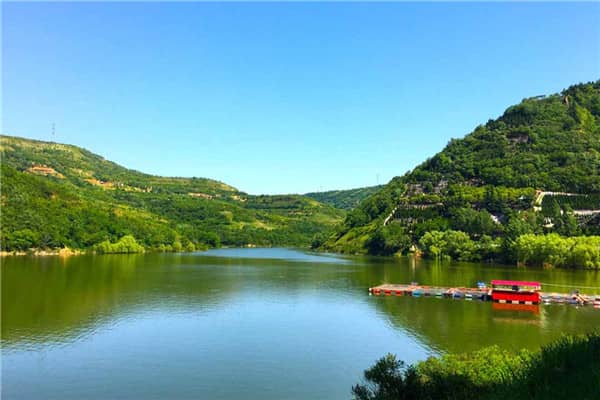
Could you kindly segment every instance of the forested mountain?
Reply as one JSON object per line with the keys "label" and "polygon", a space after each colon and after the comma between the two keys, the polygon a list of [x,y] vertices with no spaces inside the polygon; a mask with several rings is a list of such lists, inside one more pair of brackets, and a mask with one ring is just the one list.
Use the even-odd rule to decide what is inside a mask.
{"label": "forested mountain", "polygon": [[334,207],[346,210],[350,210],[356,207],[365,199],[374,194],[384,186],[382,185],[344,190],[335,190],[319,192],[314,192],[303,194],[306,196],[314,199],[325,204],[328,204]]}
{"label": "forested mountain", "polygon": [[[463,139],[454,139],[440,152],[405,175],[395,178],[351,212],[323,247],[331,250],[358,253],[387,254],[408,251],[414,244],[427,254],[445,254],[454,258],[499,257],[501,249],[504,256],[516,258],[515,248],[510,246],[523,234],[557,233],[566,236],[599,233],[597,214],[592,211],[600,208],[600,81],[572,86],[561,93],[524,99],[520,104],[508,108],[501,117],[479,126]],[[566,194],[553,193],[542,197],[540,191],[570,193]],[[467,248],[451,248],[451,243],[459,247],[462,240]],[[433,238],[428,232],[440,234]]]}
{"label": "forested mountain", "polygon": [[223,245],[235,246],[252,245],[308,245],[315,234],[326,232],[343,219],[344,212],[306,197],[297,195],[252,196],[220,182],[202,178],[169,178],[150,175],[127,169],[79,147],[6,136],[0,136],[0,154],[2,158],[1,181],[1,236],[3,250],[22,250],[30,248],[89,248],[105,241],[114,242],[126,235],[131,235],[146,248],[173,250],[198,248]]}

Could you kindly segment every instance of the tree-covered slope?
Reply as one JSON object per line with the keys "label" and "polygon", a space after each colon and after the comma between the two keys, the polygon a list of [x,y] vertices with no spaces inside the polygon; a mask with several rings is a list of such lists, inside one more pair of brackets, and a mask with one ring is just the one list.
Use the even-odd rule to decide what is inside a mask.
{"label": "tree-covered slope", "polygon": [[44,166],[51,167],[73,184],[82,187],[86,187],[90,184],[107,187],[118,185],[124,190],[178,193],[198,192],[213,195],[225,196],[237,193],[237,189],[220,182],[203,178],[176,178],[155,176],[128,169],[91,152],[76,146],[50,142],[39,141],[7,136],[0,136],[0,142],[1,146],[2,164],[10,166],[18,170],[43,175],[45,171],[39,167]]}
{"label": "tree-covered slope", "polygon": [[[489,251],[498,253],[502,245],[523,233],[555,232],[567,236],[598,232],[598,219],[593,216],[584,221],[574,209],[600,209],[600,81],[575,85],[558,94],[525,99],[519,104],[508,108],[501,117],[479,126],[463,139],[454,139],[440,152],[405,175],[394,178],[378,192],[364,201],[352,211],[324,245],[328,249],[348,252],[386,254],[408,250],[413,244],[425,251],[442,243],[421,241],[427,232],[462,231],[478,246],[483,238]],[[539,209],[533,202],[540,197],[537,191],[578,193],[583,196],[550,195],[545,197]],[[486,253],[480,249],[465,249],[467,253]],[[461,251],[448,248],[456,257]]]}
{"label": "tree-covered slope", "polygon": [[374,194],[384,186],[382,185],[352,189],[342,190],[336,190],[306,193],[305,196],[312,198],[325,204],[328,204],[334,207],[346,210],[350,210],[356,207],[365,199]]}
{"label": "tree-covered slope", "polygon": [[247,245],[308,245],[315,234],[326,232],[343,218],[344,212],[306,197],[297,195],[251,196],[221,182],[202,178],[172,178],[153,176],[124,168],[86,150],[73,146],[5,136],[0,136],[0,154],[2,158],[1,183],[1,219],[2,249],[7,250],[21,250],[33,247],[54,248],[66,246],[74,248],[88,248],[107,240],[113,242],[126,235],[132,235],[147,248],[174,249],[226,245],[236,246]]}

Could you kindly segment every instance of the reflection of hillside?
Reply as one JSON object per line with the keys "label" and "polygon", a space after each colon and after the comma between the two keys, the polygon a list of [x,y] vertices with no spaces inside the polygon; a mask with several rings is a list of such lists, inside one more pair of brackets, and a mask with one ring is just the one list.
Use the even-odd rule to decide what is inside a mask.
{"label": "reflection of hillside", "polygon": [[[492,303],[487,302],[445,299],[383,296],[368,299],[376,309],[387,317],[392,324],[413,334],[432,347],[442,351],[462,352],[494,344],[513,349],[536,348],[564,333],[580,333],[590,331],[600,326],[600,312],[591,308],[579,309],[565,305],[539,307],[539,314],[509,309],[494,309]],[[366,288],[385,283],[406,283],[414,281],[429,285],[452,286],[469,286],[478,281],[489,281],[493,279],[531,279],[563,285],[598,286],[600,276],[597,272],[583,271],[528,269],[480,264],[454,263],[443,264],[407,258],[398,260],[381,258],[383,259],[364,259],[373,266],[364,272],[361,281],[368,280]]]}
{"label": "reflection of hillside", "polygon": [[495,344],[505,348],[519,349],[524,348],[534,349],[564,333],[578,334],[591,331],[600,325],[600,312],[591,308],[579,309],[566,305],[556,306],[540,306],[539,314],[520,310],[495,310],[492,303],[488,302],[430,298],[394,297],[375,297],[371,299],[375,307],[386,315],[392,324],[410,332],[432,347],[441,351],[459,352],[468,351]]}
{"label": "reflection of hillside", "polygon": [[70,340],[77,335],[87,334],[100,325],[135,316],[145,311],[190,312],[207,312],[233,302],[243,302],[246,297],[273,299],[281,296],[289,301],[328,300],[347,302],[350,313],[354,302],[370,304],[396,327],[409,332],[438,350],[462,351],[496,343],[510,348],[535,347],[552,339],[561,332],[582,333],[600,325],[600,311],[591,308],[578,310],[568,306],[540,307],[540,315],[516,311],[494,310],[490,303],[424,298],[368,297],[367,288],[384,282],[397,283],[416,281],[426,284],[464,286],[480,280],[503,279],[535,279],[563,284],[593,285],[599,274],[586,271],[550,271],[492,267],[488,265],[466,264],[441,265],[421,260],[359,257],[345,257],[340,260],[312,255],[304,258],[296,251],[290,259],[285,259],[285,251],[276,257],[226,257],[227,251],[222,256],[206,254],[157,254],[101,256],[21,258],[7,258],[2,261],[2,344],[6,346],[29,340],[35,343]]}
{"label": "reflection of hillside", "polygon": [[[145,254],[141,255],[111,255],[70,257],[5,258],[2,262],[2,341],[4,346],[27,340],[34,342],[63,341],[91,331],[101,324],[119,319],[144,310],[166,309],[175,312],[198,311],[205,312],[216,308],[235,293],[240,295],[246,290],[256,292],[267,289],[285,296],[301,293],[326,293],[330,283],[337,287],[348,285],[345,279],[335,280],[343,273],[342,266],[322,257],[310,256],[305,260],[291,261],[274,258],[244,258],[208,256],[199,254]],[[316,261],[326,262],[319,265]]]}
{"label": "reflection of hillside", "polygon": [[267,287],[269,291],[281,291],[283,295],[293,295],[298,292],[314,289],[314,295],[325,295],[330,292],[373,304],[397,327],[407,331],[432,347],[444,351],[466,351],[493,344],[512,349],[535,348],[554,339],[563,332],[579,333],[589,331],[600,325],[600,312],[591,308],[578,310],[568,306],[550,307],[540,307],[537,314],[510,309],[493,309],[493,303],[488,302],[423,298],[369,297],[367,288],[384,282],[397,283],[417,281],[425,284],[463,286],[474,285],[478,280],[490,281],[494,279],[536,279],[560,284],[589,286],[595,284],[599,274],[589,271],[576,271],[528,269],[480,264],[443,264],[430,262],[426,260],[361,257],[345,258],[352,262],[340,264],[306,262],[288,262],[276,259],[222,259],[224,264],[243,266],[245,284],[255,284]]}
{"label": "reflection of hillside", "polygon": [[[86,332],[106,320],[112,320],[131,313],[134,309],[165,307],[183,304],[194,305],[201,304],[204,308],[216,306],[231,290],[232,282],[221,280],[218,291],[213,290],[209,273],[205,274],[207,279],[195,280],[188,279],[179,270],[185,266],[186,256],[152,254],[148,255],[117,255],[74,257],[69,258],[47,257],[25,259],[9,258],[3,260],[2,275],[2,341],[5,346],[25,338],[35,340],[68,340],[71,336]],[[168,268],[163,267],[166,260]]]}

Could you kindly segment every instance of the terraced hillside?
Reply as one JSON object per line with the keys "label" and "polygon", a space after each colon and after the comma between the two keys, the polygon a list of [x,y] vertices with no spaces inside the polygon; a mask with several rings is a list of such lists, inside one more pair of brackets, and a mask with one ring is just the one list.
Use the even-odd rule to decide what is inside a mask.
{"label": "terraced hillside", "polygon": [[364,200],[375,193],[383,187],[383,185],[343,190],[334,190],[319,192],[306,193],[305,196],[312,198],[325,204],[328,204],[334,207],[346,210],[351,210],[355,208]]}
{"label": "terraced hillside", "polygon": [[174,250],[217,246],[272,245],[307,246],[315,234],[327,232],[344,218],[344,212],[307,197],[296,195],[253,196],[240,191],[226,184],[206,178],[176,178],[155,176],[128,169],[76,146],[5,136],[0,136],[2,198],[1,203],[2,246],[4,250],[67,247],[85,249],[107,240],[113,242],[126,235],[132,235],[147,248]]}
{"label": "terraced hillside", "polygon": [[[384,254],[421,250],[427,255],[444,254],[459,259],[517,257],[513,244],[521,234],[557,233],[563,236],[600,234],[600,219],[576,212],[580,207],[600,209],[597,202],[600,191],[600,81],[572,86],[560,93],[524,99],[520,104],[509,107],[502,116],[477,127],[463,139],[452,139],[444,149],[405,175],[394,178],[379,191],[362,202],[324,243],[323,248],[340,252]],[[539,191],[579,194],[580,196],[547,196],[539,208],[533,203]]]}

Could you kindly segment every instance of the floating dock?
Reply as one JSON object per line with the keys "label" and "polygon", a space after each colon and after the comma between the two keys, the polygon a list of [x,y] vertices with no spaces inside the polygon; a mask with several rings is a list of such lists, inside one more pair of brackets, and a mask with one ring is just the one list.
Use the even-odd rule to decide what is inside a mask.
{"label": "floating dock", "polygon": [[[373,295],[394,296],[429,297],[448,298],[470,300],[492,301],[492,288],[447,287],[429,286],[414,284],[383,284],[369,289],[369,293]],[[555,304],[590,305],[600,309],[600,295],[588,295],[580,294],[575,292],[570,294],[540,292],[540,304]],[[506,300],[500,300],[499,303],[518,304],[532,304],[529,302],[522,302]]]}

